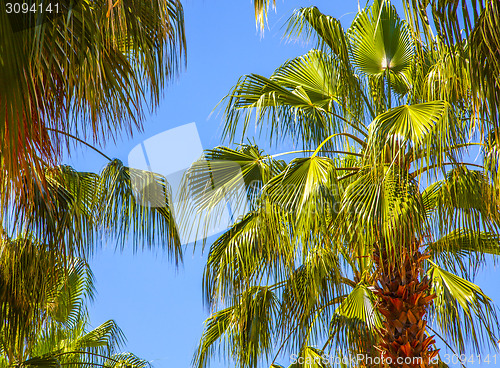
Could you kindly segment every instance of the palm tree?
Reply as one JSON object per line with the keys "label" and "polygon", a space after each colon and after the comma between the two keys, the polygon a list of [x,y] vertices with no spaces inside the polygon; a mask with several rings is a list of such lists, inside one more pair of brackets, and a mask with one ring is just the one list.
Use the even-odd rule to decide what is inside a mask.
{"label": "palm tree", "polygon": [[[415,0],[405,0],[404,4],[411,17],[411,23],[414,29],[429,38],[434,38],[433,31],[437,32],[437,36],[450,45],[454,44],[465,43],[466,47],[459,51],[455,60],[455,72],[465,74],[465,78],[470,79],[474,111],[478,121],[485,133],[491,132],[493,136],[498,136],[500,124],[499,118],[500,100],[499,86],[500,64],[499,60],[500,40],[500,5],[498,1],[492,0],[477,0],[431,1],[423,2]],[[427,8],[431,10],[430,15]]]}
{"label": "palm tree", "polygon": [[[14,239],[2,237],[2,253],[0,258],[1,288],[3,296],[8,296],[10,322],[24,322],[25,328],[20,329],[17,323],[2,324],[0,331],[0,367],[40,367],[73,366],[116,367],[125,366],[137,368],[149,367],[149,363],[129,353],[116,352],[125,338],[114,321],[110,320],[87,332],[88,324],[86,302],[94,297],[93,276],[86,262],[78,258],[63,259],[35,239],[26,237]],[[53,269],[51,273],[45,272],[48,268]]]}
{"label": "palm tree", "polygon": [[[310,366],[328,367],[321,355],[363,354],[357,366],[380,366],[372,361],[377,357],[392,367],[428,367],[439,357],[434,339],[439,338],[459,355],[469,346],[477,351],[496,343],[500,328],[493,303],[471,279],[488,257],[500,254],[498,192],[492,167],[496,165],[496,141],[476,142],[472,106],[466,99],[470,83],[454,78],[457,74],[448,74],[450,55],[463,45],[449,46],[435,39],[432,44],[423,44],[387,0],[376,0],[372,6],[360,11],[346,32],[338,21],[313,7],[300,9],[291,18],[287,32],[317,38],[317,48],[282,65],[269,78],[253,74],[243,77],[226,98],[224,137],[232,141],[240,133],[244,136],[254,116],[258,130],[268,129],[271,144],[290,141],[302,146],[300,150],[269,156],[254,145],[241,144],[237,149],[219,147],[207,151],[202,159],[191,167],[185,179],[186,211],[211,214],[229,199],[245,200],[247,214],[239,219],[210,246],[203,283],[206,301],[213,311],[207,322],[194,362],[198,368],[205,367],[219,346],[242,367],[255,367],[261,358],[271,358],[273,353],[293,352],[313,362]],[[474,163],[469,151],[478,147],[485,156],[483,164]],[[287,163],[275,158],[287,154],[304,155]]]}
{"label": "palm tree", "polygon": [[[105,1],[82,0],[59,2],[59,14],[40,12],[17,16],[1,11],[0,18],[0,172],[1,235],[11,239],[32,237],[56,257],[69,260],[75,257],[87,259],[102,241],[111,240],[122,246],[131,239],[135,248],[161,244],[177,262],[183,258],[174,218],[169,206],[168,183],[158,175],[126,167],[118,160],[111,160],[100,174],[78,172],[67,166],[56,166],[64,149],[70,150],[75,143],[85,143],[85,138],[92,139],[94,144],[102,144],[118,135],[141,127],[145,108],[155,108],[158,104],[165,84],[179,69],[186,48],[182,5],[178,0],[133,0]],[[0,328],[9,327],[5,334],[14,340],[30,329],[30,321],[35,315],[12,316],[12,297],[23,292],[24,284],[14,283],[0,291]],[[42,263],[36,263],[38,272],[50,274],[54,269]],[[36,301],[43,297],[43,289],[34,288],[30,297]],[[36,0],[35,9],[48,4]],[[4,274],[1,283],[15,276]],[[151,197],[161,202],[151,203]]]}

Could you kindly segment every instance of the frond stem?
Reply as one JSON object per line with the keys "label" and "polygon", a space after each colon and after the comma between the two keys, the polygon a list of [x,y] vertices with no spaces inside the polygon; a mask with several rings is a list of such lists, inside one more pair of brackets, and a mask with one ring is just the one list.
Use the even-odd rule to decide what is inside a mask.
{"label": "frond stem", "polygon": [[326,143],[333,138],[337,136],[345,136],[352,139],[358,143],[363,147],[366,147],[366,143],[357,137],[348,133],[335,133],[337,134],[333,134],[326,138],[316,149],[312,157],[315,157],[317,154]]}
{"label": "frond stem", "polygon": [[53,355],[53,357],[57,357],[66,355],[75,354],[84,354],[93,356],[116,362],[120,362],[119,361],[108,356],[103,355],[95,353],[83,351],[72,351],[68,352],[65,352]]}
{"label": "frond stem", "polygon": [[341,277],[341,281],[350,286],[354,288],[355,287],[357,286],[357,283],[352,280],[349,279],[344,277]]}
{"label": "frond stem", "polygon": [[101,151],[95,147],[81,139],[71,134],[57,129],[47,128],[47,130],[55,132],[55,133],[64,135],[75,140],[80,143],[81,143],[90,148],[101,155],[107,159],[107,160],[112,161],[112,159]]}
{"label": "frond stem", "polygon": [[354,172],[343,176],[338,179],[339,181],[342,180],[346,179],[356,174],[358,172]]}
{"label": "frond stem", "polygon": [[420,175],[425,172],[434,168],[442,166],[458,165],[471,166],[480,168],[484,169],[484,166],[470,163],[461,162],[455,163],[451,163],[450,162],[446,163],[428,166],[409,174],[411,178],[415,178],[416,176]]}
{"label": "frond stem", "polygon": [[[282,156],[290,154],[301,153],[311,153],[316,151],[314,150],[295,150],[297,151],[292,151],[269,155],[273,158]],[[359,157],[363,157],[363,155],[362,154],[344,151],[332,150],[323,151],[323,152],[330,153],[336,153],[350,155]]]}
{"label": "frond stem", "polygon": [[[364,136],[367,137],[368,135],[358,127],[354,125],[353,124],[352,122],[345,118],[340,115],[337,114],[330,110],[325,109],[326,112],[339,119],[345,122],[350,126],[356,130]],[[364,127],[366,129],[368,128],[360,121],[356,119],[355,119],[357,123],[358,123]]]}

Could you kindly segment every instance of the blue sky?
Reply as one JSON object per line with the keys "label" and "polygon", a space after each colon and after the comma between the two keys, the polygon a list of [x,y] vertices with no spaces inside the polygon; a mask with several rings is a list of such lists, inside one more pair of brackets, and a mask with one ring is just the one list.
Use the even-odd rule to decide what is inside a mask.
{"label": "blue sky", "polygon": [[[229,1],[215,0],[184,0],[184,4],[188,49],[188,67],[166,88],[164,98],[156,114],[147,115],[144,132],[134,134],[133,138],[125,137],[115,145],[110,144],[103,149],[107,155],[126,161],[132,149],[142,142],[168,130],[194,122],[199,133],[202,147],[209,148],[220,144],[220,115],[211,114],[212,110],[242,75],[249,73],[268,75],[286,60],[306,52],[311,48],[303,43],[289,43],[282,41],[283,26],[294,9],[303,6],[317,5],[322,12],[341,19],[346,27],[351,22],[359,4],[356,0],[334,1],[277,1],[277,12],[270,13],[269,26],[263,38],[256,30],[252,2],[248,0]],[[176,367],[185,368],[190,366],[191,359],[203,327],[203,321],[209,315],[202,303],[201,282],[204,263],[203,257],[199,251],[193,253],[189,247],[185,254],[185,262],[176,269],[161,251],[146,251],[135,254],[128,248],[122,253],[114,251],[114,245],[110,244],[96,254],[91,264],[96,277],[97,297],[90,309],[92,324],[96,326],[108,319],[115,319],[128,337],[127,349],[150,361],[158,368]],[[77,148],[68,163],[80,170],[99,171],[106,163],[104,159],[92,151]],[[494,280],[499,278],[498,270],[490,269],[476,280],[494,300],[500,301],[500,291]],[[176,155],[164,155],[165,163],[173,165],[183,158]],[[216,361],[211,365],[216,368],[230,366]],[[187,139],[184,149],[189,149],[192,142]]]}

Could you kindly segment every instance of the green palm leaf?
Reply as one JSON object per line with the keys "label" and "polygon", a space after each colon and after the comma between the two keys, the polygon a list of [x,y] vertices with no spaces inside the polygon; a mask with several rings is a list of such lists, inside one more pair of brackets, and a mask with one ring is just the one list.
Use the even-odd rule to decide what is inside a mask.
{"label": "green palm leaf", "polygon": [[321,343],[327,336],[328,327],[336,305],[340,304],[346,297],[345,293],[346,287],[345,282],[346,278],[342,277],[341,272],[340,261],[337,254],[328,248],[317,247],[309,250],[304,257],[304,262],[289,277],[283,285],[282,294],[281,310],[279,315],[278,324],[282,340],[292,349],[299,349],[306,344]]}
{"label": "green palm leaf", "polygon": [[[242,135],[246,133],[252,114],[255,113],[256,124],[260,124],[268,121],[270,132],[270,139],[279,141],[287,136],[298,142],[308,142],[306,146],[318,145],[326,139],[334,128],[338,126],[347,126],[358,130],[363,129],[356,120],[346,119],[337,114],[342,108],[338,103],[340,97],[336,75],[337,64],[335,60],[320,51],[314,50],[307,54],[292,60],[276,70],[274,74],[269,78],[253,74],[245,77],[237,84],[226,98],[227,106],[224,116],[226,122],[223,135],[231,140],[235,138],[237,121],[244,115],[244,121]],[[262,125],[258,128],[262,131]]]}
{"label": "green palm leaf", "polygon": [[295,262],[289,228],[285,224],[284,217],[274,217],[277,211],[265,206],[261,211],[251,212],[237,221],[211,245],[208,257],[203,282],[206,299],[209,303],[216,303],[218,298],[226,301],[236,299],[245,290],[250,279],[257,283],[269,270],[280,278],[285,280],[293,268]]}
{"label": "green palm leaf", "polygon": [[490,298],[475,284],[442,269],[431,262],[427,273],[430,280],[432,293],[437,294],[431,313],[447,340],[453,342],[463,354],[465,347],[465,343],[470,343],[478,352],[483,342],[488,341],[495,343],[500,330],[495,309]]}
{"label": "green palm leaf", "polygon": [[337,184],[337,175],[341,175],[346,172],[350,173],[358,168],[335,167],[333,159],[324,157],[313,156],[308,158],[298,158],[293,160],[284,171],[272,178],[263,189],[263,196],[269,201],[293,218],[291,224],[294,230],[294,236],[304,248],[303,253],[307,253],[306,249],[316,242],[315,237],[322,233],[326,234],[330,232],[329,227],[336,216],[340,205],[340,196]]}
{"label": "green palm leaf", "polygon": [[496,256],[500,255],[500,238],[498,234],[482,231],[477,232],[467,229],[458,229],[445,235],[435,242],[428,245],[427,249],[430,253],[432,259],[440,262],[445,265],[448,270],[454,270],[454,274],[460,272],[467,274],[467,270],[471,270],[474,274],[481,266],[486,266],[486,255],[491,255]]}
{"label": "green palm leaf", "polygon": [[62,254],[84,256],[94,251],[100,236],[105,236],[123,246],[126,240],[131,239],[134,247],[159,244],[166,248],[170,255],[178,261],[182,258],[182,254],[177,227],[171,208],[171,201],[168,184],[162,175],[126,167],[117,159],[107,165],[99,175],[92,173],[80,173],[67,166],[58,167],[50,170],[44,175],[47,182],[44,188],[33,184],[34,189],[30,195],[31,201],[26,197],[12,204],[11,224],[14,233],[30,233]]}
{"label": "green palm leaf", "polygon": [[489,182],[487,178],[482,171],[471,170],[461,167],[449,171],[444,179],[436,182],[426,188],[422,195],[427,208],[429,220],[440,234],[446,234],[459,229],[465,229],[476,232],[486,231],[497,234],[500,223],[500,219],[498,215],[498,202],[495,189]]}
{"label": "green palm leaf", "polygon": [[256,367],[258,358],[270,354],[271,350],[271,338],[274,324],[273,319],[277,312],[277,301],[273,292],[266,287],[255,287],[250,288],[241,294],[239,301],[235,305],[215,313],[207,320],[206,327],[193,361],[195,366],[201,368],[207,366],[209,357],[215,352],[214,343],[221,338],[225,340],[224,348],[228,356],[233,359],[242,367]]}
{"label": "green palm leaf", "polygon": [[295,34],[299,36],[303,34],[308,38],[315,36],[318,42],[318,46],[327,45],[332,52],[344,64],[347,69],[350,65],[349,52],[349,43],[345,36],[345,33],[339,20],[327,15],[321,13],[317,7],[308,7],[295,10],[289,21],[285,34],[290,35]]}
{"label": "green palm leaf", "polygon": [[381,318],[374,306],[375,299],[373,292],[365,285],[359,283],[351,292],[335,311],[336,316],[339,316],[358,321],[364,323],[368,328],[372,329],[381,327]]}
{"label": "green palm leaf", "polygon": [[483,132],[487,132],[493,129],[498,129],[498,113],[500,106],[500,94],[495,86],[499,84],[500,66],[496,53],[500,46],[500,37],[498,31],[500,24],[500,6],[497,1],[483,0],[461,1],[427,1],[423,3],[416,0],[405,0],[404,4],[415,31],[421,33],[429,40],[434,40],[434,32],[450,46],[467,43],[467,48],[461,50],[453,59],[450,66],[464,79],[468,79],[470,83],[469,88],[477,92],[471,94],[474,111]]}
{"label": "green palm leaf", "polygon": [[376,0],[372,6],[368,9],[360,11],[356,17],[348,32],[351,40],[352,53],[352,57],[355,64],[361,71],[369,75],[378,76],[383,74],[387,71],[397,74],[403,73],[410,68],[414,55],[414,47],[410,32],[405,22],[399,18],[394,7],[388,1],[382,0]]}
{"label": "green palm leaf", "polygon": [[340,304],[335,311],[330,324],[330,332],[329,342],[334,341],[340,346],[351,348],[358,347],[353,351],[365,351],[372,346],[366,343],[375,341],[375,332],[382,327],[382,318],[375,306],[375,296],[372,290],[365,284],[359,283]]}
{"label": "green palm leaf", "polygon": [[151,247],[155,244],[159,244],[165,247],[170,256],[174,257],[176,262],[182,259],[182,253],[179,235],[173,214],[171,210],[171,197],[168,184],[162,175],[126,167],[118,160],[114,160],[105,167],[99,177],[99,193],[98,204],[104,204],[104,206],[98,206],[96,215],[103,230],[113,237],[123,246],[126,240],[131,236],[134,247],[145,246]]}
{"label": "green palm leaf", "polygon": [[441,134],[434,139],[441,142],[442,145],[450,145],[448,140],[449,132],[454,128],[446,121],[448,110],[448,105],[442,100],[414,105],[405,105],[394,108],[378,116],[374,121],[370,127],[373,133],[373,140],[383,144],[390,140],[400,140],[409,141],[414,146],[418,147],[423,145],[426,138],[429,138],[431,132]]}
{"label": "green palm leaf", "polygon": [[322,13],[315,7],[297,9],[289,20],[285,34],[286,36],[290,37],[294,34],[298,36],[305,34],[307,39],[312,38],[317,39],[318,47],[332,57],[332,62],[336,64],[335,73],[342,82],[337,84],[337,96],[342,96],[342,103],[344,110],[348,111],[350,115],[359,121],[362,121],[366,112],[364,107],[367,107],[369,113],[373,116],[374,114],[372,105],[363,90],[363,82],[356,74],[352,63],[351,52],[351,45],[349,37],[345,33],[339,20]]}
{"label": "green palm leaf", "polygon": [[[324,199],[328,200],[327,197],[320,195],[322,188],[329,189],[332,184],[332,172],[335,168],[332,160],[324,157],[313,156],[309,158],[298,158],[293,160],[284,171],[272,178],[268,183],[264,189],[265,193],[273,203],[281,206],[286,210],[299,214],[305,207],[308,201],[315,197],[319,199]],[[331,201],[334,200],[332,195]]]}
{"label": "green palm leaf", "polygon": [[444,101],[433,101],[419,104],[404,105],[391,109],[377,117],[370,126],[370,135],[368,139],[368,145],[372,150],[369,157],[371,162],[383,160],[394,165],[405,165],[409,168],[412,163],[416,169],[412,176],[418,176],[425,172],[429,175],[442,171],[446,162],[456,162],[460,156],[457,150],[448,149],[466,143],[466,139],[460,122],[455,119],[451,113],[449,105]]}
{"label": "green palm leaf", "polygon": [[[239,206],[243,206],[248,201],[251,210],[255,208],[262,186],[268,182],[272,177],[283,169],[285,165],[283,161],[278,161],[267,155],[255,145],[242,145],[236,149],[220,147],[205,151],[203,157],[191,165],[183,179],[183,191],[180,196],[185,206],[185,211],[202,211],[216,206],[222,202],[226,203],[230,200],[234,207],[233,211],[238,212]],[[189,200],[193,201],[193,209],[189,205]]]}

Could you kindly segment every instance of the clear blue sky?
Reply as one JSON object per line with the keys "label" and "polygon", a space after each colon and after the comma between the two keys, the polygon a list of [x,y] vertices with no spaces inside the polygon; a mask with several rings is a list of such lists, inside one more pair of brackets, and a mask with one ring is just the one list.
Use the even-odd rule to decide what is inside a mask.
{"label": "clear blue sky", "polygon": [[[294,9],[303,6],[316,5],[325,13],[341,19],[346,27],[352,21],[358,5],[356,0],[333,1],[329,0],[305,1],[277,0],[277,12],[270,13],[269,26],[263,38],[256,30],[253,13],[253,6],[250,0],[223,1],[219,0],[184,0],[184,5],[188,47],[188,68],[166,89],[164,98],[156,114],[147,116],[144,133],[135,133],[133,138],[125,138],[114,145],[108,145],[104,150],[109,156],[118,158],[126,162],[130,151],[144,140],[173,128],[195,122],[204,149],[220,144],[220,116],[210,114],[215,106],[236,82],[241,75],[252,73],[267,75],[286,60],[309,51],[309,46],[301,43],[287,43],[282,40],[283,26]],[[96,255],[91,264],[96,277],[97,298],[90,309],[92,324],[96,326],[108,319],[115,319],[128,337],[127,350],[149,360],[158,368],[188,368],[208,313],[202,305],[201,283],[204,261],[200,252],[192,253],[190,248],[186,251],[184,264],[177,269],[161,252],[144,251],[134,255],[129,248],[122,253],[114,252],[114,245],[110,244]],[[75,151],[68,163],[80,170],[99,171],[107,162],[93,152],[81,149]],[[476,281],[495,300],[500,301],[500,291],[495,281],[500,275],[499,271],[490,269]],[[182,157],[165,155],[165,164],[175,165]],[[214,361],[212,367],[227,367],[231,365]],[[399,1],[393,1],[400,9]]]}

